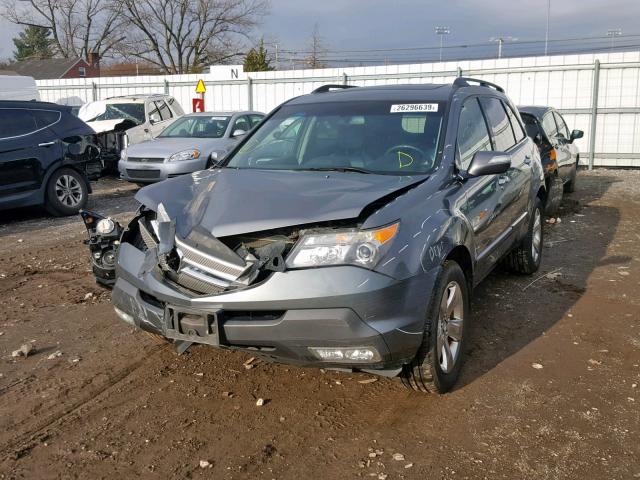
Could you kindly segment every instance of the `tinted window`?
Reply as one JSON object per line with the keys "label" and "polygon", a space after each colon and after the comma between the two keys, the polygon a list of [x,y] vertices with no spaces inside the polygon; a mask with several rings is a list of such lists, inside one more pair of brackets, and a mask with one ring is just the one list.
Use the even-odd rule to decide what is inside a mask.
{"label": "tinted window", "polygon": [[37,128],[34,117],[30,111],[21,109],[0,109],[0,138],[9,138],[28,134],[37,130]]}
{"label": "tinted window", "polygon": [[157,101],[156,104],[162,120],[167,120],[172,119],[173,115],[167,104],[163,101]]}
{"label": "tinted window", "polygon": [[570,136],[568,128],[561,115],[556,112],[554,112],[556,123],[558,127],[558,131],[563,134],[567,140]]}
{"label": "tinted window", "polygon": [[253,127],[259,123],[264,117],[264,115],[260,115],[254,114],[248,116],[250,117],[251,127]]}
{"label": "tinted window", "polygon": [[232,134],[237,130],[243,130],[244,132],[248,132],[251,128],[248,120],[246,116],[239,116],[235,121],[232,130],[231,129]]}
{"label": "tinted window", "polygon": [[526,135],[519,120],[518,119],[513,110],[509,105],[503,102],[503,104],[507,112],[510,121],[512,126],[513,132],[515,136],[516,142],[520,142]]}
{"label": "tinted window", "polygon": [[198,115],[196,116],[184,116],[180,118],[173,123],[162,132],[158,137],[168,137],[173,138],[177,137],[188,138],[221,138],[224,134],[230,119],[228,116],[212,116]]}
{"label": "tinted window", "polygon": [[459,119],[457,145],[459,156],[459,166],[462,171],[468,169],[474,154],[479,151],[488,151],[492,150],[490,139],[482,112],[476,98],[471,98],[466,100],[462,108]]}
{"label": "tinted window", "polygon": [[530,138],[535,139],[536,135],[541,134],[539,124],[535,117],[532,115],[521,113],[521,117],[524,123],[526,132]]}
{"label": "tinted window", "polygon": [[61,116],[60,112],[43,110],[34,110],[33,114],[35,117],[38,128],[44,128],[54,124],[58,122]]}
{"label": "tinted window", "polygon": [[486,115],[488,124],[491,131],[495,150],[498,151],[505,151],[511,148],[516,142],[508,117],[502,103],[499,99],[491,97],[482,97],[480,100]]}
{"label": "tinted window", "polygon": [[543,118],[542,126],[546,134],[549,139],[555,138],[557,135],[557,127],[551,112],[548,112]]}

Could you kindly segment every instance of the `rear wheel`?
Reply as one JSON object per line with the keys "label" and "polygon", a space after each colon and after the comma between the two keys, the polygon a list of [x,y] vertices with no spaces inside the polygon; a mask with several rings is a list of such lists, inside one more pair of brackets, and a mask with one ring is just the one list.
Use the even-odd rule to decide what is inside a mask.
{"label": "rear wheel", "polygon": [[85,178],[78,172],[70,168],[61,168],[52,174],[46,186],[46,199],[45,207],[50,214],[57,216],[67,216],[77,214],[79,210],[85,208],[88,197],[88,188]]}
{"label": "rear wheel", "polygon": [[459,265],[453,261],[446,261],[443,267],[435,286],[427,313],[422,344],[415,358],[410,365],[406,365],[401,377],[404,384],[407,388],[423,392],[444,393],[451,389],[458,377],[461,366],[464,341],[468,312],[469,296],[466,278]]}
{"label": "rear wheel", "polygon": [[506,257],[504,262],[508,269],[516,273],[525,274],[529,275],[535,273],[538,269],[541,262],[543,243],[542,214],[542,204],[540,199],[536,198],[532,215],[529,221],[529,229],[526,236],[518,246]]}

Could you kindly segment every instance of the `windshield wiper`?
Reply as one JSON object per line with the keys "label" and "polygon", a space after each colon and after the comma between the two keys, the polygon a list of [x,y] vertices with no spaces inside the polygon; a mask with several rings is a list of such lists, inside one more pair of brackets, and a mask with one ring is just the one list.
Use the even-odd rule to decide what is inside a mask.
{"label": "windshield wiper", "polygon": [[372,174],[372,172],[368,170],[356,167],[342,166],[344,167],[313,167],[302,169],[308,171],[330,171],[347,172],[367,174]]}

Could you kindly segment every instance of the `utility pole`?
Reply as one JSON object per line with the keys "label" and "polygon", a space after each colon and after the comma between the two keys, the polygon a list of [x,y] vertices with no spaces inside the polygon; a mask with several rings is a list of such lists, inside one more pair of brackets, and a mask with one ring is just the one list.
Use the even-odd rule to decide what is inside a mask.
{"label": "utility pole", "polygon": [[550,18],[551,0],[547,0],[547,8],[546,25],[545,42],[544,55],[547,56],[548,54],[549,28],[550,30]]}
{"label": "utility pole", "polygon": [[278,43],[275,43],[275,70],[279,70],[279,56]]}
{"label": "utility pole", "polygon": [[607,37],[608,35],[611,39],[611,44],[610,48],[613,53],[615,38],[621,36],[622,34],[622,29],[618,28],[616,29],[611,29],[607,31]]}
{"label": "utility pole", "polygon": [[450,34],[451,32],[450,28],[445,26],[439,26],[435,27],[435,32],[440,38],[439,59],[439,61],[442,61],[443,57],[443,46],[444,36]]}

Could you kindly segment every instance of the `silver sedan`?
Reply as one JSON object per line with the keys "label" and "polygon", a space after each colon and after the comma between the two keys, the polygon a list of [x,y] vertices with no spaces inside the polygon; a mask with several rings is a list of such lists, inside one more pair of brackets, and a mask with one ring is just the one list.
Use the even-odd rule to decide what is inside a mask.
{"label": "silver sedan", "polygon": [[131,182],[142,184],[153,183],[169,178],[205,169],[216,161],[224,157],[244,135],[262,120],[264,113],[246,111],[244,112],[209,112],[188,114],[178,119],[154,139],[131,146],[122,152],[118,167],[121,178]]}

